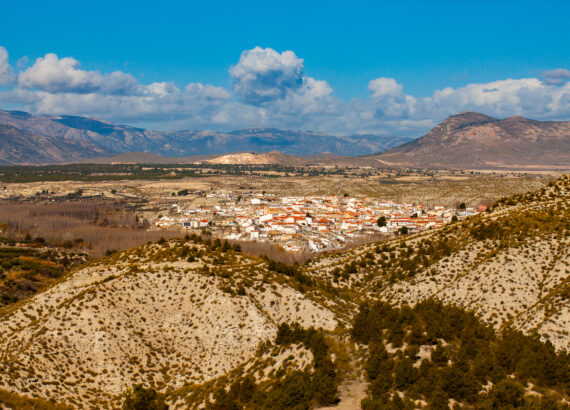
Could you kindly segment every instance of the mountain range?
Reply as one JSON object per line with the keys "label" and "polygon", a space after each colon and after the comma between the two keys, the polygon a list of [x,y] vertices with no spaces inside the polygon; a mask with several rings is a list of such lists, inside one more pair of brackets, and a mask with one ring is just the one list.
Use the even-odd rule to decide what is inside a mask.
{"label": "mountain range", "polygon": [[382,137],[371,135],[341,137],[318,132],[281,130],[268,128],[251,128],[229,132],[199,131],[192,130],[180,131],[155,131],[123,125],[118,125],[98,120],[75,116],[59,116],[35,115],[18,111],[0,111],[0,164],[40,164],[66,162],[112,156],[133,151],[149,153],[166,157],[185,157],[248,151],[262,152],[275,151],[291,155],[308,155],[329,152],[342,155],[357,156],[385,150],[408,140],[400,137]]}
{"label": "mountain range", "polygon": [[366,135],[341,137],[318,132],[282,130],[267,128],[250,128],[226,133],[210,131],[155,131],[75,116],[39,116],[17,111],[0,111],[0,164],[43,164],[81,162],[187,163],[191,162],[236,163],[299,165],[310,163],[329,165],[355,165],[379,167],[443,168],[464,169],[570,169],[570,121],[538,121],[516,116],[498,120],[480,113],[466,112],[449,117],[422,137],[412,140],[402,137],[385,137]]}

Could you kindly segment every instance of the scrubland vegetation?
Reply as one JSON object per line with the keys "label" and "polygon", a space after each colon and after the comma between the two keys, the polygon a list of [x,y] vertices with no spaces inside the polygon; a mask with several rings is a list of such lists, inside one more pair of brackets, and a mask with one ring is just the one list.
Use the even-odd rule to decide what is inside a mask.
{"label": "scrubland vegetation", "polygon": [[72,410],[73,407],[61,404],[55,403],[55,401],[46,400],[41,398],[32,398],[28,396],[11,392],[0,388],[0,404],[5,408],[23,410]]}
{"label": "scrubland vegetation", "polygon": [[36,293],[63,276],[69,270],[85,262],[87,258],[87,254],[80,252],[67,252],[59,250],[44,248],[44,238],[27,239],[24,243],[17,244],[13,242],[0,239],[0,306],[10,304],[26,298]]}
{"label": "scrubland vegetation", "polygon": [[486,213],[433,231],[360,246],[337,254],[324,255],[296,264],[265,255],[251,256],[244,245],[198,235],[159,239],[125,251],[112,252],[56,279],[50,288],[27,300],[0,310],[0,385],[9,386],[18,393],[0,393],[0,399],[13,408],[35,403],[33,397],[55,400],[52,404],[37,398],[37,408],[64,403],[75,408],[137,408],[139,402],[155,408],[266,409],[304,409],[346,403],[346,383],[364,384],[361,406],[366,409],[438,408],[568,408],[570,377],[568,310],[570,181],[566,175],[542,190],[500,200]]}
{"label": "scrubland vegetation", "polygon": [[[367,378],[370,383],[368,397],[362,403],[363,409],[402,408],[415,409],[419,400],[432,408],[448,408],[449,399],[453,399],[459,408],[470,406],[477,408],[557,408],[568,395],[570,387],[570,357],[566,351],[556,352],[552,344],[541,342],[537,336],[529,336],[508,328],[497,334],[473,315],[458,307],[447,306],[429,299],[412,307],[404,306],[395,308],[384,302],[363,305],[354,320],[352,335],[356,341],[369,348],[363,355]],[[527,390],[541,394],[525,396]]]}
{"label": "scrubland vegetation", "polygon": [[312,353],[313,359],[312,363],[303,369],[293,369],[287,373],[283,368],[277,372],[273,380],[256,384],[255,377],[250,374],[236,378],[229,386],[222,385],[216,389],[213,395],[214,401],[207,404],[207,408],[214,410],[251,408],[264,409],[278,409],[307,408],[334,404],[338,401],[337,394],[338,379],[335,365],[332,361],[330,349],[323,331],[312,328],[305,329],[295,323],[291,326],[284,323],[279,326],[275,342],[275,348],[287,347],[293,344],[300,344]]}
{"label": "scrubland vegetation", "polygon": [[[402,169],[393,168],[379,169],[367,166],[361,166],[300,165],[254,164],[175,163],[171,164],[78,164],[34,166],[0,166],[0,181],[7,183],[22,183],[50,181],[86,181],[90,182],[114,180],[137,180],[176,179],[202,177],[216,175],[236,176],[251,175],[256,175],[268,178],[276,178],[283,175],[299,177],[318,177],[327,176],[356,177],[363,178],[378,175],[384,175],[390,178],[396,178],[408,176],[417,176],[432,177],[443,172],[436,170],[426,170],[406,168]],[[465,171],[457,171],[457,175],[465,175]]]}
{"label": "scrubland vegetation", "polygon": [[125,396],[122,408],[124,410],[168,410],[168,406],[165,401],[163,394],[157,393],[153,388],[146,388],[140,384],[128,389],[125,393]]}

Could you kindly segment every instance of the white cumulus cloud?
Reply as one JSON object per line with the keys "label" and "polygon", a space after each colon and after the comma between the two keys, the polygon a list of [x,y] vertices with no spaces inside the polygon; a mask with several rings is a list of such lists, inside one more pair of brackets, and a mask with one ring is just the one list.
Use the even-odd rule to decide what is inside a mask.
{"label": "white cumulus cloud", "polygon": [[84,115],[111,121],[161,129],[204,129],[229,130],[247,127],[270,127],[321,131],[339,135],[354,134],[401,135],[418,136],[448,116],[463,111],[477,111],[500,118],[517,114],[536,119],[570,119],[570,71],[563,69],[549,70],[539,78],[505,79],[484,83],[474,83],[455,88],[447,87],[435,90],[428,96],[408,95],[403,85],[393,78],[379,77],[368,82],[369,97],[344,101],[336,97],[332,88],[326,81],[308,76],[305,72],[304,60],[291,51],[280,51],[258,47],[243,51],[236,64],[230,68],[231,89],[193,81],[182,87],[169,80],[144,84],[137,81],[132,75],[119,71],[104,73],[82,69],[77,59],[49,54],[37,59],[32,65],[21,64],[16,75],[9,63],[7,50],[0,46],[0,85],[9,85],[0,89],[0,108],[19,108],[33,113]]}
{"label": "white cumulus cloud", "polygon": [[521,115],[538,119],[545,119],[566,117],[570,115],[570,107],[567,102],[570,85],[559,87],[548,84],[536,78],[510,79],[495,81],[487,83],[475,83],[456,88],[447,87],[439,90],[435,90],[431,96],[425,97],[417,97],[404,93],[403,87],[393,79],[380,78],[369,82],[370,103],[375,112],[376,118],[386,120],[401,118],[408,120],[421,120],[430,119],[437,121],[461,111],[476,111],[501,118],[513,115]]}
{"label": "white cumulus cloud", "polygon": [[396,81],[395,79],[391,78],[382,77],[370,81],[368,86],[368,90],[369,90],[373,98],[383,98],[387,96],[394,97],[398,97],[402,95],[403,90],[403,86]]}
{"label": "white cumulus cloud", "polygon": [[555,85],[559,85],[564,83],[570,80],[570,70],[562,68],[559,68],[551,70],[545,71],[542,75],[546,84]]}
{"label": "white cumulus cloud", "polygon": [[98,92],[113,95],[129,95],[137,93],[138,85],[136,79],[131,75],[118,71],[104,75],[97,71],[86,71],[79,68],[79,62],[71,57],[58,58],[56,54],[50,53],[37,59],[33,65],[18,75],[18,82],[22,87],[33,88],[53,93],[76,93],[80,94]]}
{"label": "white cumulus cloud", "polygon": [[233,92],[247,104],[257,105],[284,98],[289,91],[300,88],[303,84],[303,78],[304,62],[291,51],[284,51],[280,53],[270,48],[255,47],[254,49],[243,51],[237,64],[231,67],[229,71],[233,81]]}
{"label": "white cumulus cloud", "polygon": [[401,117],[413,115],[416,101],[414,97],[407,95],[403,92],[403,86],[394,79],[390,78],[380,77],[369,82],[368,89],[371,95],[371,98],[376,109],[379,117]]}
{"label": "white cumulus cloud", "polygon": [[207,84],[206,85],[199,83],[190,83],[185,87],[185,91],[189,96],[193,96],[195,98],[203,98],[209,100],[227,100],[231,99],[231,94],[225,89],[221,87],[218,87]]}
{"label": "white cumulus cloud", "polygon": [[8,85],[14,82],[15,76],[12,68],[8,60],[8,52],[4,47],[0,46],[0,85]]}

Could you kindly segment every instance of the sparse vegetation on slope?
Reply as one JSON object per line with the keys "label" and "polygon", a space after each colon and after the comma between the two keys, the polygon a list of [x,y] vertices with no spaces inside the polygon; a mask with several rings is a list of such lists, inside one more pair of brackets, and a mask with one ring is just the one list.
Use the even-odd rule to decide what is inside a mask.
{"label": "sparse vegetation on slope", "polygon": [[473,315],[458,307],[446,306],[432,300],[419,303],[412,308],[405,306],[395,308],[383,302],[363,305],[355,318],[352,332],[354,340],[369,347],[364,356],[367,377],[370,382],[368,396],[362,403],[363,409],[400,408],[416,408],[418,402],[427,403],[430,408],[448,408],[450,398],[462,406],[473,406],[477,408],[548,408],[564,407],[570,387],[570,356],[565,351],[556,353],[553,344],[540,342],[538,337],[525,336],[521,332],[506,328],[498,336],[491,327],[482,323]]}
{"label": "sparse vegetation on slope", "polygon": [[308,408],[343,403],[342,387],[349,383],[370,383],[363,405],[367,409],[419,407],[443,408],[463,406],[469,408],[563,408],[569,397],[569,346],[570,179],[565,175],[542,190],[503,199],[481,215],[435,230],[363,246],[292,266],[273,259],[248,255],[237,245],[206,236],[194,235],[176,239],[161,239],[127,251],[112,252],[56,280],[50,288],[25,301],[0,310],[0,386],[11,386],[7,399],[49,398],[76,408],[115,408],[125,401],[124,391],[138,386],[143,399],[150,388],[172,408]]}
{"label": "sparse vegetation on slope", "polygon": [[[268,261],[242,254],[236,247],[221,241],[188,237],[177,240],[162,240],[125,252],[114,253],[101,260],[92,262],[15,310],[5,311],[0,321],[3,336],[0,340],[0,385],[9,385],[19,392],[53,398],[77,407],[107,407],[117,405],[126,386],[142,383],[159,391],[215,379],[235,368],[253,356],[259,343],[271,339],[276,335],[278,324],[298,322],[306,327],[313,326],[330,330],[337,326],[338,320],[332,310],[313,299],[312,292],[296,290],[302,285],[297,278],[268,269]],[[29,379],[38,379],[30,385]]]}
{"label": "sparse vegetation on slope", "polygon": [[544,338],[549,338],[557,348],[570,348],[570,310],[565,298],[568,287],[570,268],[570,184],[568,176],[563,176],[541,190],[506,198],[493,205],[488,212],[445,227],[439,230],[401,238],[383,243],[367,245],[333,257],[325,257],[309,266],[313,276],[322,283],[331,282],[341,294],[354,300],[364,301],[370,298],[413,304],[434,296],[446,302],[460,305],[473,310],[485,320],[497,328],[510,325],[525,331],[535,330]]}
{"label": "sparse vegetation on slope", "polygon": [[[312,353],[313,362],[303,368],[293,368],[289,366],[281,366],[270,379],[256,383],[255,377],[249,374],[236,378],[232,383],[224,384],[217,388],[213,394],[214,402],[208,403],[207,407],[213,410],[250,408],[255,409],[301,409],[334,404],[338,401],[337,394],[338,378],[336,366],[331,359],[331,353],[324,332],[313,328],[305,329],[295,323],[291,326],[284,322],[279,326],[275,342],[275,349],[280,350],[295,345],[300,345]],[[291,360],[295,356],[290,356],[287,361]]]}
{"label": "sparse vegetation on slope", "polygon": [[130,388],[126,391],[122,409],[125,410],[168,410],[168,406],[165,401],[163,394],[158,393],[152,388],[146,388],[140,384]]}
{"label": "sparse vegetation on slope", "polygon": [[22,244],[0,239],[0,306],[11,304],[30,296],[52,284],[66,272],[70,269],[86,261],[87,255],[81,252],[66,252],[62,250],[45,248],[43,238],[38,238],[34,240],[30,239]]}
{"label": "sparse vegetation on slope", "polygon": [[72,410],[72,407],[63,404],[59,404],[52,400],[47,400],[40,398],[33,398],[20,394],[1,389],[0,390],[0,405],[7,409],[22,410]]}

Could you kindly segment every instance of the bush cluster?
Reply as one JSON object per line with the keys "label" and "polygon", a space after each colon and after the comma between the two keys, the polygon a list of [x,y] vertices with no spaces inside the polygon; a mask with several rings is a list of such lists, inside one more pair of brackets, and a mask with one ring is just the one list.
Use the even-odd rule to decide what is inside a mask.
{"label": "bush cluster", "polygon": [[[447,408],[449,398],[472,406],[488,408],[499,408],[542,405],[557,401],[556,395],[545,395],[540,398],[526,399],[523,390],[529,381],[536,386],[558,392],[562,396],[566,396],[570,388],[570,357],[567,352],[556,352],[552,344],[541,342],[538,336],[527,336],[518,331],[507,329],[499,334],[468,312],[458,307],[444,305],[437,301],[429,300],[418,304],[413,308],[406,306],[394,307],[382,302],[362,305],[353,323],[352,335],[355,340],[370,347],[364,364],[370,385],[368,397],[362,403],[364,409],[390,408],[394,406],[402,408],[414,408],[412,400],[426,400],[431,408]],[[431,358],[420,359],[418,355],[421,345],[431,346]],[[388,342],[392,348],[398,348],[392,353],[388,353]],[[487,393],[483,387],[491,384],[493,388]],[[402,399],[397,391],[405,393]]]}
{"label": "bush cluster", "polygon": [[312,282],[309,276],[305,275],[299,268],[298,264],[290,265],[286,264],[282,262],[274,260],[264,256],[263,259],[267,262],[267,266],[268,270],[290,277],[296,280],[299,284],[304,285],[311,286]]}
{"label": "bush cluster", "polygon": [[168,406],[165,402],[164,394],[157,393],[152,387],[147,388],[139,384],[127,390],[124,399],[122,409],[125,410],[168,410]]}
{"label": "bush cluster", "polygon": [[330,350],[323,331],[312,328],[306,329],[297,324],[289,325],[284,323],[279,326],[275,344],[279,346],[288,346],[292,344],[301,344],[312,352],[314,359],[311,368],[301,369],[286,373],[268,386],[258,385],[250,374],[239,378],[230,385],[229,389],[221,388],[214,392],[214,403],[208,403],[207,408],[214,410],[241,409],[245,408],[266,409],[307,409],[317,406],[328,406],[338,402],[337,394],[338,386],[337,370],[331,359]]}

